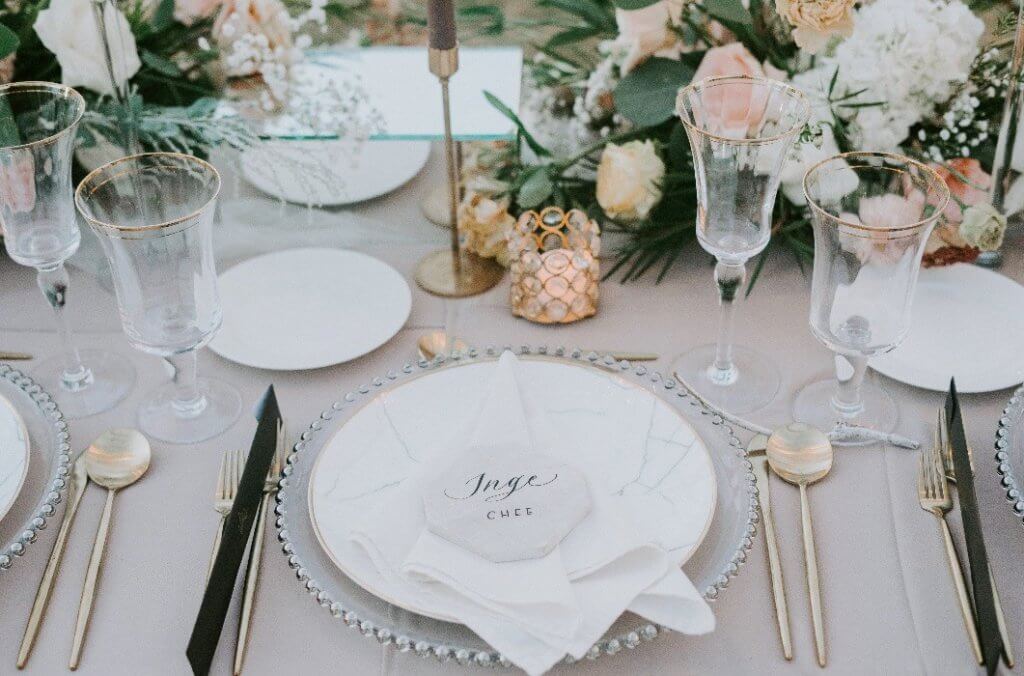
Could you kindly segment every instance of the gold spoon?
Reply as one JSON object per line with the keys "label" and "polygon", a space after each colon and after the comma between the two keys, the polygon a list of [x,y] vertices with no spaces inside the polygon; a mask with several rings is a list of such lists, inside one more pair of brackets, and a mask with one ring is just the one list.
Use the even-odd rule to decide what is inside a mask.
{"label": "gold spoon", "polygon": [[133,429],[113,429],[105,432],[85,451],[86,469],[90,480],[107,489],[108,493],[88,567],[77,617],[69,668],[74,671],[78,665],[94,599],[96,587],[110,525],[114,497],[119,489],[129,486],[143,476],[150,464],[151,452],[149,441],[138,431]]}
{"label": "gold spoon", "polygon": [[[418,349],[420,356],[428,360],[432,360],[438,354],[446,350],[447,339],[444,331],[436,331],[422,335],[418,340]],[[624,360],[633,362],[650,361],[656,361],[660,355],[653,353],[610,352],[611,356],[618,361]],[[454,349],[463,353],[468,347],[461,339],[456,339]],[[604,352],[596,351],[600,354],[605,354]]]}
{"label": "gold spoon", "polygon": [[826,434],[813,427],[802,423],[791,423],[774,431],[768,440],[766,451],[769,464],[774,472],[784,480],[798,486],[800,490],[803,541],[807,580],[818,663],[822,667],[826,666],[825,640],[819,579],[810,509],[807,496],[807,486],[823,478],[830,471],[833,461],[833,448]]}

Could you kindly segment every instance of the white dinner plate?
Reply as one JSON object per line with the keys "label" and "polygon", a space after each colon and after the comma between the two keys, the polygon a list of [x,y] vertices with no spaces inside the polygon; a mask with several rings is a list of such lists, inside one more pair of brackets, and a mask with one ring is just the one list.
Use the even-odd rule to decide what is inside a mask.
{"label": "white dinner plate", "polygon": [[268,142],[244,153],[240,159],[243,177],[261,191],[288,202],[321,206],[340,206],[379,197],[397,189],[415,177],[426,164],[430,150],[430,143],[423,141],[310,141],[297,140]]}
{"label": "white dinner plate", "polygon": [[223,309],[223,324],[210,344],[211,349],[226,359],[252,367],[276,370],[301,370],[319,368],[349,361],[369,353],[389,340],[404,326],[411,309],[411,292],[404,278],[390,266],[367,255],[347,250],[322,248],[301,248],[270,253],[240,263],[220,275],[219,286]]}
{"label": "white dinner plate", "polygon": [[890,353],[873,357],[869,363],[876,371],[901,382],[925,389],[946,392],[951,378],[955,376],[958,390],[965,393],[991,392],[1013,387],[1024,381],[1024,287],[1001,274],[974,265],[962,264],[922,270],[915,294],[911,328],[904,342]]}
{"label": "white dinner plate", "polygon": [[[604,489],[619,499],[635,525],[683,564],[694,553],[708,531],[714,512],[717,487],[712,461],[704,443],[679,412],[647,390],[605,370],[540,358],[521,358],[519,384],[524,396],[543,400],[551,427],[579,452],[579,461],[598,471],[605,478]],[[394,489],[411,475],[420,459],[459,445],[454,436],[473,422],[496,362],[472,362],[426,374],[387,391],[354,414],[323,447],[311,474],[308,499],[312,523],[322,547],[338,568],[360,586],[383,600],[421,615],[451,621],[410,598],[407,589],[382,577],[362,549],[350,540],[351,527],[388,503]]]}
{"label": "white dinner plate", "polygon": [[19,493],[27,475],[29,459],[29,437],[24,422],[11,403],[0,395],[0,520],[4,517],[10,509]]}

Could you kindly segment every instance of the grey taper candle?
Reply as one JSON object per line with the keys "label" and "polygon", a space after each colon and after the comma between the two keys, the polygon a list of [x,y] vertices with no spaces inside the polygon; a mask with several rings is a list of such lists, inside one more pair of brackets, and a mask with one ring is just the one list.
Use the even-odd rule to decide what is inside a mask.
{"label": "grey taper candle", "polygon": [[455,48],[457,44],[454,8],[454,0],[428,0],[428,18],[429,44],[430,48],[445,50]]}

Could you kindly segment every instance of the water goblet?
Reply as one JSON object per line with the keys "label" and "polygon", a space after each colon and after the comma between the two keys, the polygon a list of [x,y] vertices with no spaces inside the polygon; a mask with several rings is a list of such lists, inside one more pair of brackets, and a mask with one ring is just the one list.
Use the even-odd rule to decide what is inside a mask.
{"label": "water goblet", "polygon": [[772,214],[785,158],[809,119],[810,109],[806,96],[795,88],[770,79],[734,76],[703,79],[680,90],[677,101],[677,111],[686,131],[692,152],[698,205],[696,231],[699,244],[717,259],[714,276],[719,291],[720,313],[717,344],[694,348],[677,359],[672,368],[707,400],[734,413],[746,413],[767,405],[779,390],[780,374],[773,362],[755,350],[733,344],[735,304],[746,280],[746,261],[764,250],[770,239]]}
{"label": "water goblet", "polygon": [[63,85],[44,82],[20,82],[0,86],[0,224],[5,248],[14,262],[37,269],[37,284],[53,309],[62,346],[61,356],[43,361],[33,369],[34,376],[51,394],[68,418],[81,418],[108,410],[124,398],[135,382],[135,371],[129,361],[105,350],[76,348],[64,310],[70,284],[65,262],[80,246],[80,233],[73,204],[72,163],[78,126],[85,109],[85,101],[76,91]]}
{"label": "water goblet", "polygon": [[212,244],[212,223],[220,182],[219,174],[209,163],[194,157],[172,153],[147,153],[119,159],[90,173],[79,185],[74,197],[78,208],[99,238],[111,270],[123,327],[131,345],[144,352],[165,358],[174,369],[173,381],[148,395],[138,411],[139,427],[150,436],[172,443],[192,443],[211,438],[231,427],[241,411],[241,397],[233,387],[220,381],[197,377],[197,350],[209,342],[221,324],[222,318]]}
{"label": "water goblet", "polygon": [[900,344],[909,330],[913,297],[926,241],[950,198],[946,184],[933,169],[911,159],[886,153],[854,152],[827,159],[807,171],[803,186],[811,214],[815,245],[809,325],[814,336],[834,353],[836,379],[812,383],[799,392],[794,403],[794,419],[827,430],[839,421],[887,432],[894,430],[899,413],[893,400],[883,389],[863,381],[870,356],[890,351]]}

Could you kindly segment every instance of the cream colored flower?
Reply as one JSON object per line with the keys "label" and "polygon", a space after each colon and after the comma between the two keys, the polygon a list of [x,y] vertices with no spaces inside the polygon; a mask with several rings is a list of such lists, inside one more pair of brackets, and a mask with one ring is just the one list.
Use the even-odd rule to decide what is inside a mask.
{"label": "cream colored flower", "polygon": [[661,182],[665,173],[665,164],[658,155],[653,142],[649,140],[638,140],[619,145],[609,143],[604,149],[597,172],[596,196],[599,203],[609,217],[629,221],[641,220],[646,217],[662,197]]}
{"label": "cream colored flower", "polygon": [[186,26],[191,26],[199,20],[212,16],[219,8],[221,4],[221,0],[175,0],[173,14],[175,20]]}
{"label": "cream colored flower", "polygon": [[[39,12],[33,27],[44,46],[54,54],[60,66],[63,84],[74,87],[85,87],[98,93],[112,95],[114,89],[93,7],[93,0],[53,0],[48,8]],[[115,47],[112,51],[113,71],[116,86],[120,87],[141,68],[135,38],[125,15],[110,2],[103,2],[102,8],[109,43]]]}
{"label": "cream colored flower", "polygon": [[988,203],[981,203],[969,207],[964,210],[959,232],[967,244],[983,251],[994,251],[999,249],[1002,245],[1007,222],[1006,217]]}
{"label": "cream colored flower", "polygon": [[0,84],[6,84],[11,82],[14,76],[16,53],[11,53],[11,54],[0,60]]}
{"label": "cream colored flower", "polygon": [[213,34],[218,44],[225,52],[225,67],[229,76],[242,77],[261,72],[262,66],[270,61],[275,61],[285,67],[293,62],[293,42],[288,11],[280,0],[226,0],[213,26]]}
{"label": "cream colored flower", "polygon": [[495,200],[478,193],[468,193],[459,207],[459,223],[463,238],[463,245],[466,250],[485,258],[494,258],[501,264],[507,267],[509,263],[507,236],[515,224],[515,220],[508,212],[509,203],[507,199]]}
{"label": "cream colored flower", "polygon": [[776,0],[776,11],[794,27],[792,35],[798,46],[809,53],[816,53],[825,47],[834,34],[848,36],[852,33],[854,25],[854,7],[857,0]]}
{"label": "cream colored flower", "polygon": [[628,47],[621,68],[623,74],[628,73],[652,56],[678,59],[680,50],[675,34],[670,27],[680,21],[683,3],[679,0],[660,0],[640,9],[628,10],[616,8],[615,13],[619,36],[616,41]]}

